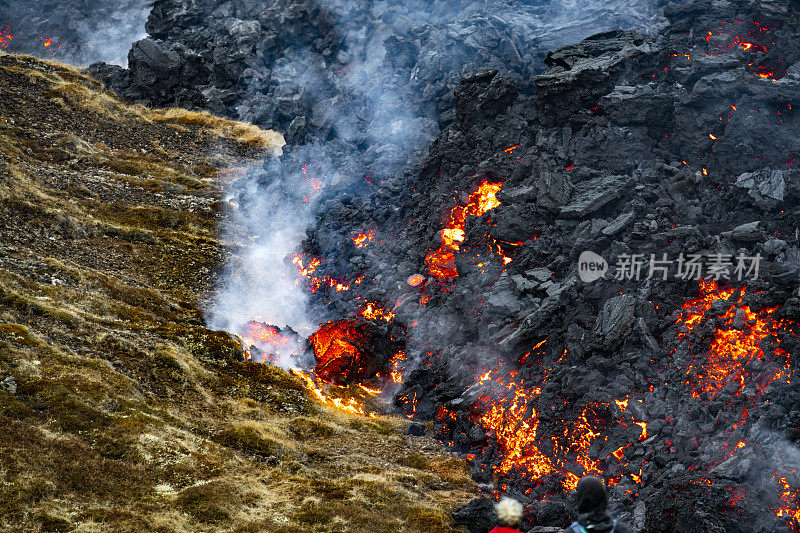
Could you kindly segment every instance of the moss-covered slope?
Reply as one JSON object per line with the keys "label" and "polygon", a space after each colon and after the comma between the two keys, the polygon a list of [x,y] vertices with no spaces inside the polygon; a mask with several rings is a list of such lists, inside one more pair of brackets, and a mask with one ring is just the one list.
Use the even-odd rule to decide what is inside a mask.
{"label": "moss-covered slope", "polygon": [[0,53],[0,506],[0,529],[7,531],[450,531],[449,511],[472,496],[473,487],[461,462],[439,451],[435,443],[402,435],[403,420],[388,417],[372,420],[332,412],[313,402],[299,381],[277,368],[233,362],[239,347],[225,334],[204,329],[201,309],[226,253],[216,237],[217,220],[228,206],[221,199],[220,184],[282,143],[280,135],[202,114],[128,106],[71,67]]}

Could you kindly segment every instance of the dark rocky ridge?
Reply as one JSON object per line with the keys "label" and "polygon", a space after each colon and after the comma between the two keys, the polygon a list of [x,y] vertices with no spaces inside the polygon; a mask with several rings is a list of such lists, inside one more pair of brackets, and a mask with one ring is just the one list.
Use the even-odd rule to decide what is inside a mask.
{"label": "dark rocky ridge", "polygon": [[[426,2],[380,2],[269,0],[255,2],[204,0],[185,5],[175,0],[156,0],[147,23],[148,39],[135,43],[129,54],[129,71],[100,64],[89,70],[124,98],[152,106],[177,105],[208,109],[216,113],[287,131],[292,142],[325,141],[331,133],[330,117],[364,116],[368,123],[378,111],[358,109],[371,104],[376,85],[390,87],[395,102],[391,104],[413,117],[435,118],[449,110],[452,121],[453,90],[462,74],[492,64],[521,81],[539,70],[546,48],[565,44],[602,30],[618,27],[649,29],[658,21],[658,2],[586,3],[580,17],[557,2],[503,0],[482,4],[466,0]],[[353,68],[364,68],[369,76],[380,76],[380,80],[361,77]],[[366,131],[370,125],[362,121],[352,127]],[[384,116],[399,109],[384,110]]]}

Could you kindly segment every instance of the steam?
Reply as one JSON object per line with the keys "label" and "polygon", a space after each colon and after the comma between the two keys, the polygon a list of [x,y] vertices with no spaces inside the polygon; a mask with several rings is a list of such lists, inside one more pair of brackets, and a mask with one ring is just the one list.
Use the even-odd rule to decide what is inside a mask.
{"label": "steam", "polygon": [[[127,67],[127,55],[132,43],[146,37],[145,24],[151,8],[150,0],[93,0],[78,2],[74,0],[10,0],[0,3],[0,27],[9,27],[14,37],[8,50],[31,54],[48,59],[58,59],[81,67],[101,61]],[[48,46],[44,46],[44,39],[51,39]]]}
{"label": "steam", "polygon": [[146,37],[145,24],[150,11],[149,1],[145,3],[136,1],[127,3],[134,4],[127,8],[116,10],[108,18],[99,21],[91,20],[82,21],[78,27],[85,45],[83,52],[75,58],[75,64],[86,65],[100,61],[125,67],[128,65],[128,53],[133,43]]}
{"label": "steam", "polygon": [[[222,238],[242,250],[229,261],[217,294],[207,313],[208,326],[240,334],[246,323],[254,319],[309,335],[324,318],[310,311],[307,291],[290,259],[298,252],[316,218],[340,194],[360,194],[366,177],[392,177],[410,166],[439,133],[439,111],[435,104],[436,97],[423,94],[435,82],[443,94],[452,93],[460,77],[486,67],[499,67],[503,73],[517,72],[528,78],[538,68],[536,38],[542,36],[550,47],[572,42],[599,31],[617,28],[623,19],[612,14],[618,6],[641,11],[641,26],[651,26],[656,10],[654,2],[593,2],[579,10],[570,8],[574,2],[558,2],[539,8],[504,1],[443,3],[380,1],[367,5],[350,0],[323,0],[322,5],[327,10],[344,42],[336,60],[348,66],[338,73],[323,56],[297,42],[264,76],[279,81],[281,96],[312,95],[315,102],[308,117],[297,117],[290,128],[302,131],[307,123],[316,128],[305,137],[305,144],[287,147],[286,155],[253,168],[228,191],[237,208],[222,228]],[[410,64],[386,52],[390,42],[419,51]],[[309,179],[319,186],[319,192],[309,191]],[[486,64],[491,58],[501,56],[500,64]],[[364,13],[376,22],[364,25]],[[246,119],[252,111],[244,108],[240,112]],[[309,164],[315,169],[315,176],[309,176]],[[433,104],[425,106],[418,102],[423,99]]]}
{"label": "steam", "polygon": [[265,169],[257,168],[251,169],[249,176],[237,182],[229,198],[235,208],[222,235],[223,240],[243,249],[243,253],[237,254],[228,266],[225,277],[226,283],[219,292],[209,317],[210,324],[215,328],[240,333],[244,325],[252,319],[281,327],[289,326],[308,335],[314,328],[305,313],[307,298],[304,290],[299,286],[296,267],[286,258],[291,258],[305,235],[305,228],[313,222],[310,206],[291,192],[302,188],[302,178],[296,174],[289,174],[259,186],[256,176],[266,178],[280,175],[280,161],[268,161]]}

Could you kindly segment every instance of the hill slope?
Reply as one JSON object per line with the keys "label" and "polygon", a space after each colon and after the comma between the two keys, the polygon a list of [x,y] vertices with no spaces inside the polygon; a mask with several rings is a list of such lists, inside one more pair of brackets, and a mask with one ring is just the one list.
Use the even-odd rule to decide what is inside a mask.
{"label": "hill slope", "polygon": [[218,184],[281,145],[281,135],[202,114],[179,111],[154,111],[121,103],[97,83],[66,66],[0,52],[0,308],[0,529],[32,531],[104,530],[125,531],[372,531],[450,530],[449,511],[470,498],[474,487],[462,462],[439,451],[435,442],[402,436],[403,420],[386,417],[373,420],[332,412],[313,402],[299,380],[271,366],[236,362],[242,351],[226,334],[204,329],[201,308],[227,251],[216,238],[216,222],[227,207]]}

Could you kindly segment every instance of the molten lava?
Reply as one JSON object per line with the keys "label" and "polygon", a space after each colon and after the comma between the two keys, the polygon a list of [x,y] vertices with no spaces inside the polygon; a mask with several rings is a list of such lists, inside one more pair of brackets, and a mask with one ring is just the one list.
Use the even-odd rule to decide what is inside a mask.
{"label": "molten lava", "polygon": [[244,339],[250,341],[254,344],[257,342],[277,349],[288,344],[290,338],[282,335],[278,327],[260,322],[254,321],[246,323]]}
{"label": "molten lava", "polygon": [[[701,297],[687,301],[683,306],[684,313],[678,321],[679,326],[683,326],[678,335],[681,339],[694,329],[704,318],[706,312],[710,310],[716,301],[724,300],[729,303],[726,312],[719,317],[723,324],[715,332],[708,350],[705,360],[696,361],[685,373],[690,376],[686,383],[692,385],[692,397],[700,397],[701,393],[705,393],[713,397],[719,393],[726,384],[733,382],[738,384],[740,391],[746,383],[754,385],[758,390],[762,390],[775,379],[789,379],[791,372],[789,360],[786,356],[778,369],[757,376],[748,371],[749,365],[756,360],[762,360],[765,356],[760,344],[767,337],[776,333],[779,325],[774,323],[771,317],[776,308],[768,308],[754,313],[749,307],[740,305],[747,289],[743,287],[737,301],[729,301],[736,289],[720,289],[715,282],[709,281],[700,283]],[[783,350],[775,350],[776,355],[780,356],[784,355]]]}
{"label": "molten lava", "polygon": [[[346,387],[339,387],[328,385],[319,384],[311,374],[295,370],[292,370],[292,374],[302,379],[308,389],[317,399],[321,403],[351,414],[367,416],[371,418],[376,418],[376,414],[367,410],[364,404],[364,398],[357,398],[353,396],[345,397],[349,395],[350,389]],[[370,389],[362,386],[358,390],[369,396],[377,395],[382,391]]]}
{"label": "molten lava", "polygon": [[439,279],[450,279],[458,277],[454,252],[459,250],[461,245],[465,239],[465,224],[468,216],[481,216],[490,210],[501,205],[496,195],[501,189],[503,183],[494,183],[484,180],[470,196],[466,204],[456,206],[451,209],[448,225],[440,233],[441,244],[438,249],[431,252],[425,257],[425,263],[431,275]]}
{"label": "molten lava", "polygon": [[377,361],[374,356],[366,354],[363,346],[369,341],[363,322],[355,320],[339,320],[322,325],[309,339],[313,347],[316,364],[315,373],[325,382],[341,385],[356,383],[374,376],[378,369]]}
{"label": "molten lava", "polygon": [[316,292],[320,287],[325,286],[329,287],[338,292],[350,290],[353,283],[360,284],[363,280],[363,276],[352,282],[337,280],[329,276],[319,277],[314,276],[315,271],[321,264],[321,260],[317,258],[312,258],[306,262],[305,255],[297,253],[293,258],[292,261],[301,276],[306,279],[308,287],[311,292]]}
{"label": "molten lava", "polygon": [[386,310],[374,302],[367,302],[358,313],[359,316],[368,320],[383,320],[389,322],[395,317],[394,313]]}
{"label": "molten lava", "polygon": [[368,230],[370,231],[360,233],[351,238],[354,244],[357,248],[365,247],[368,243],[373,241],[375,234],[375,230]]}
{"label": "molten lava", "polygon": [[796,521],[800,522],[800,489],[794,490],[787,481],[786,477],[778,477],[777,471],[774,477],[778,479],[779,489],[779,493],[783,506],[775,510],[777,517],[789,517]]}
{"label": "molten lava", "polygon": [[406,360],[406,355],[404,351],[400,351],[391,358],[390,362],[391,366],[390,375],[390,379],[393,383],[398,384],[403,384],[403,378],[401,364]]}
{"label": "molten lava", "polygon": [[[508,381],[498,375],[497,370],[489,370],[478,378],[479,384],[491,381],[505,389],[505,396],[495,400],[488,394],[481,395],[479,401],[486,410],[477,420],[485,429],[494,433],[503,459],[494,469],[495,473],[506,474],[512,471],[518,471],[528,478],[535,481],[551,474],[558,474],[564,490],[574,490],[581,476],[589,474],[599,475],[603,473],[610,458],[614,457],[619,464],[616,476],[610,478],[610,484],[618,484],[626,472],[635,483],[641,476],[641,468],[630,470],[628,465],[623,462],[624,450],[631,446],[632,441],[607,455],[594,458],[590,456],[590,449],[594,441],[607,439],[603,434],[604,417],[597,412],[605,408],[608,404],[592,403],[585,406],[576,420],[564,422],[558,434],[542,434],[539,430],[539,413],[534,405],[541,392],[539,387],[524,387],[516,372],[510,372]],[[638,440],[646,438],[646,422],[632,422],[629,416],[619,422],[624,426],[635,424],[642,428],[642,434]],[[580,467],[580,476],[575,471],[576,465]],[[627,399],[616,403],[627,405]]]}
{"label": "molten lava", "polygon": [[316,170],[321,171],[321,165],[317,164],[307,164],[303,166],[301,171],[304,177],[302,183],[305,190],[304,202],[308,202],[318,194],[321,190],[323,185],[323,181],[312,173]]}
{"label": "molten lava", "polygon": [[13,36],[10,31],[10,27],[6,27],[6,28],[0,31],[0,48],[7,48],[11,43]]}
{"label": "molten lava", "polygon": [[425,263],[431,275],[439,279],[450,279],[458,277],[458,275],[455,258],[455,253],[441,248],[428,254],[425,259]]}
{"label": "molten lava", "polygon": [[413,274],[407,279],[407,283],[408,285],[413,287],[417,287],[423,283],[424,283],[425,279],[425,277],[420,274]]}

